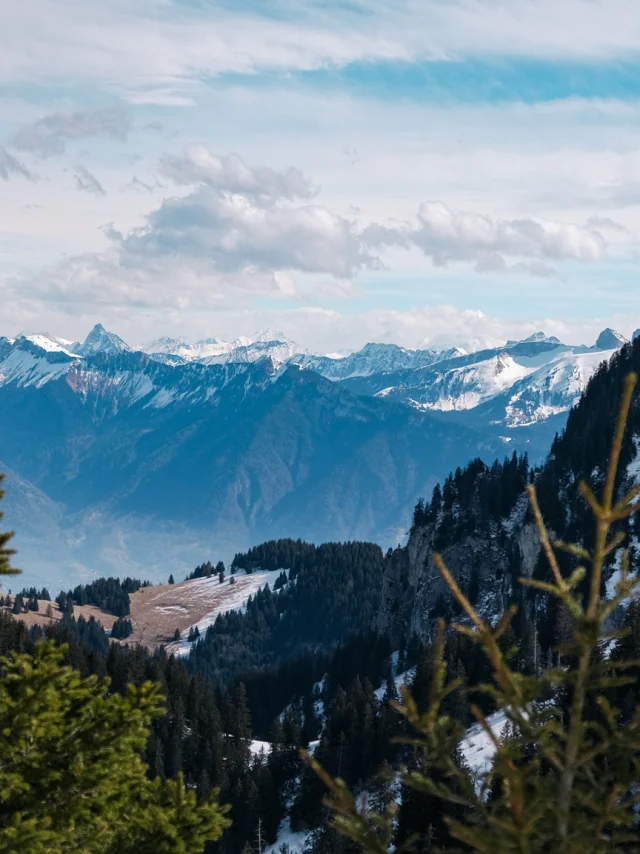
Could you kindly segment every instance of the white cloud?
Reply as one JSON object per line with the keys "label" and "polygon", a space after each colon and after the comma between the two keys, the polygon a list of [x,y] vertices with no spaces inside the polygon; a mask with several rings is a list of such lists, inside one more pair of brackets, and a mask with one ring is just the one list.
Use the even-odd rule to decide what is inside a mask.
{"label": "white cloud", "polygon": [[350,276],[363,267],[374,267],[377,259],[369,252],[352,222],[319,205],[260,205],[247,196],[224,193],[207,186],[202,186],[183,197],[165,199],[157,210],[150,214],[145,227],[124,236],[114,231],[113,236],[124,267],[144,266],[167,257],[187,261],[196,260],[218,271],[235,272],[250,268],[261,270],[295,270],[308,273],[327,273],[338,276]]}
{"label": "white cloud", "polygon": [[355,61],[394,59],[402,61],[507,56],[615,58],[635,56],[640,48],[636,0],[607,0],[607,4],[585,0],[457,0],[370,0],[362,10],[357,4],[321,3],[293,0],[279,4],[279,17],[253,10],[208,4],[173,4],[142,0],[135,4],[114,0],[106,3],[93,0],[24,0],[19,4],[0,4],[0,30],[5,44],[0,62],[0,80],[9,83],[46,79],[56,81],[72,79],[99,80],[105,87],[127,93],[131,99],[174,105],[191,101],[180,91],[209,76],[225,73],[254,73],[262,70],[289,71],[343,66]]}
{"label": "white cloud", "polygon": [[592,216],[587,219],[586,226],[591,229],[595,229],[606,230],[616,232],[623,234],[631,234],[625,226],[609,217],[603,216]]}
{"label": "white cloud", "polygon": [[105,196],[106,194],[103,187],[96,177],[83,166],[80,165],[76,168],[74,176],[77,189],[98,196]]}
{"label": "white cloud", "polygon": [[537,222],[532,219],[499,220],[484,214],[450,209],[444,202],[423,202],[418,211],[419,226],[411,233],[411,238],[436,265],[445,265],[452,261],[476,261],[481,271],[499,269],[504,261],[503,256],[590,262],[604,260],[606,253],[606,243],[600,232],[574,224]]}
{"label": "white cloud", "polygon": [[497,219],[485,214],[451,209],[443,201],[429,201],[418,206],[417,227],[409,224],[385,226],[372,224],[364,232],[365,241],[374,247],[399,245],[406,248],[413,242],[437,266],[446,266],[453,261],[475,263],[475,270],[480,273],[505,272],[508,268],[505,257],[531,259],[536,262],[519,262],[516,271],[548,276],[556,273],[541,260],[593,262],[605,260],[607,243],[596,229],[575,224],[537,221],[530,218]]}
{"label": "white cloud", "polygon": [[[219,157],[204,149],[196,149],[189,154],[162,158],[162,174],[187,187],[184,195],[165,198],[146,216],[141,226],[122,230],[113,225],[104,230],[109,244],[106,251],[73,255],[34,273],[13,277],[7,286],[9,298],[26,297],[76,310],[78,306],[120,305],[141,308],[227,309],[238,301],[250,308],[257,296],[278,299],[313,295],[318,299],[353,299],[361,296],[350,281],[361,272],[383,269],[378,253],[390,249],[406,253],[417,246],[436,267],[458,262],[475,267],[476,272],[526,274],[550,278],[557,272],[548,262],[604,260],[607,245],[598,231],[576,225],[523,218],[502,219],[467,211],[453,210],[441,201],[421,204],[414,223],[362,224],[321,204],[306,201],[316,190],[298,169],[277,170],[248,166],[236,155]],[[101,183],[82,165],[74,173],[78,188],[95,195],[105,195]]]}
{"label": "white cloud", "polygon": [[70,112],[58,112],[50,114],[29,125],[24,126],[13,136],[11,143],[14,148],[43,157],[64,154],[69,141],[95,137],[109,138],[124,142],[131,128],[131,119],[127,111],[120,107]]}
{"label": "white cloud", "polygon": [[250,167],[236,153],[220,157],[214,154],[204,146],[193,146],[186,154],[176,155],[168,154],[160,159],[159,170],[162,175],[180,185],[190,185],[202,183],[224,192],[235,193],[264,200],[273,199],[311,199],[318,191],[299,170],[293,167],[281,172],[265,167]]}
{"label": "white cloud", "polygon": [[[294,297],[297,293],[297,274],[310,276],[321,274],[340,280],[343,293],[348,291],[343,282],[363,268],[373,269],[380,264],[363,239],[354,222],[319,204],[296,204],[295,197],[309,195],[314,191],[298,170],[291,169],[280,172],[265,168],[249,169],[238,157],[208,157],[199,162],[176,159],[170,162],[173,176],[183,181],[197,181],[202,175],[196,168],[205,166],[204,176],[209,183],[200,183],[183,196],[166,198],[146,217],[143,226],[122,232],[111,226],[105,231],[110,244],[105,251],[72,256],[34,273],[26,273],[10,279],[5,287],[10,299],[29,299],[60,306],[71,313],[88,307],[126,305],[137,308],[225,308],[238,303],[250,304],[256,296],[275,298]],[[101,184],[82,166],[75,173],[79,188],[100,195]]]}

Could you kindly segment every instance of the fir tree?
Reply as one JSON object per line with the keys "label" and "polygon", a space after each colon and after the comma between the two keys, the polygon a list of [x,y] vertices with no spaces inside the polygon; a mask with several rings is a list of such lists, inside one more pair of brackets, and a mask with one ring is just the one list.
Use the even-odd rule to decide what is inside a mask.
{"label": "fir tree", "polygon": [[140,756],[149,735],[150,722],[162,709],[157,687],[147,683],[124,694],[109,694],[107,684],[92,677],[86,678],[62,663],[66,650],[50,644],[37,644],[33,655],[19,654],[3,659],[0,683],[0,726],[6,735],[0,742],[0,853],[53,854],[76,851],[85,854],[192,854],[203,849],[206,842],[218,839],[228,821],[212,795],[199,801],[195,793],[186,789],[181,778],[165,782],[158,778],[151,780]]}
{"label": "fir tree", "polygon": [[168,581],[169,586],[170,585],[172,585],[175,583],[173,574],[170,574]]}
{"label": "fir tree", "polygon": [[118,639],[126,639],[133,633],[133,626],[130,620],[121,616],[114,623],[112,627],[111,634],[112,637]]}
{"label": "fir tree", "polygon": [[[13,532],[0,533],[0,575],[12,575],[19,574],[20,570],[15,569],[11,565],[11,559],[16,553],[15,549],[9,548],[8,544],[14,535]],[[5,475],[0,472],[0,501],[4,497],[5,492],[2,488],[2,483],[4,479]],[[4,514],[0,510],[0,521]]]}

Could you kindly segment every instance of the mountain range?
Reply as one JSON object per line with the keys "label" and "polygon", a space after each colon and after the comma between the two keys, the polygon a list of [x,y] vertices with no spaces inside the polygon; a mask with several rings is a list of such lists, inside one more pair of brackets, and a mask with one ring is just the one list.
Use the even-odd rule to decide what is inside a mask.
{"label": "mountain range", "polygon": [[603,332],[594,346],[568,346],[541,333],[492,348],[410,349],[374,342],[351,354],[314,355],[270,329],[229,343],[213,338],[193,343],[164,338],[134,348],[98,324],[81,343],[38,333],[0,339],[0,470],[7,472],[7,519],[19,532],[17,540],[28,583],[47,583],[54,589],[105,574],[145,576],[155,580],[194,565],[211,552],[224,559],[258,541],[284,535],[314,540],[374,539],[386,547],[403,541],[417,495],[426,494],[451,470],[477,456],[489,462],[516,449],[540,460],[594,371],[626,341],[611,329]]}

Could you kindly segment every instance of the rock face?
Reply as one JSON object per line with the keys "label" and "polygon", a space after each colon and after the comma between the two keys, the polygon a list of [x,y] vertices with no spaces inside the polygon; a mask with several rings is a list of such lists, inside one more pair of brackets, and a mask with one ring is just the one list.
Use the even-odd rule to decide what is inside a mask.
{"label": "rock face", "polygon": [[424,642],[431,639],[438,617],[455,618],[455,609],[447,587],[433,561],[435,551],[441,553],[447,567],[467,596],[475,585],[477,593],[474,604],[481,615],[490,620],[499,617],[506,609],[514,594],[514,566],[520,568],[518,573],[531,577],[540,554],[540,543],[533,524],[526,520],[526,503],[521,499],[510,518],[494,524],[483,534],[471,534],[443,548],[435,549],[438,532],[438,523],[413,529],[406,547],[394,551],[387,559],[383,583],[382,604],[376,622],[375,630],[389,635],[395,643],[414,636]]}
{"label": "rock face", "polygon": [[596,348],[604,350],[616,349],[627,343],[627,339],[619,333],[610,328],[607,328],[601,332],[596,342]]}

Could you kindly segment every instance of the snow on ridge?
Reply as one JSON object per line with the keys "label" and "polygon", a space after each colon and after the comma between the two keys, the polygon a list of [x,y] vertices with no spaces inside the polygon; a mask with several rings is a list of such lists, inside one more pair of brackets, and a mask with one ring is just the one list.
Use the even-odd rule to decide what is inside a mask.
{"label": "snow on ridge", "polygon": [[548,362],[539,367],[523,380],[516,383],[512,386],[514,392],[505,408],[505,424],[511,428],[528,426],[553,416],[567,411],[578,402],[590,379],[600,365],[614,354],[615,350],[603,351],[577,352],[570,350],[558,354]]}
{"label": "snow on ridge", "polygon": [[24,339],[45,352],[57,352],[65,354],[72,358],[81,358],[78,354],[72,352],[69,348],[74,343],[63,339],[56,338],[47,334],[26,334],[22,333],[16,338],[14,343]]}
{"label": "snow on ridge", "polygon": [[420,408],[444,411],[465,410],[474,408],[483,402],[496,396],[533,372],[533,369],[517,361],[505,351],[486,360],[450,370],[439,376],[433,385],[436,399],[421,401]]}
{"label": "snow on ridge", "polygon": [[11,383],[15,383],[19,385],[41,387],[50,381],[65,376],[73,362],[69,361],[50,362],[30,352],[15,347],[5,359],[0,362],[0,386]]}

